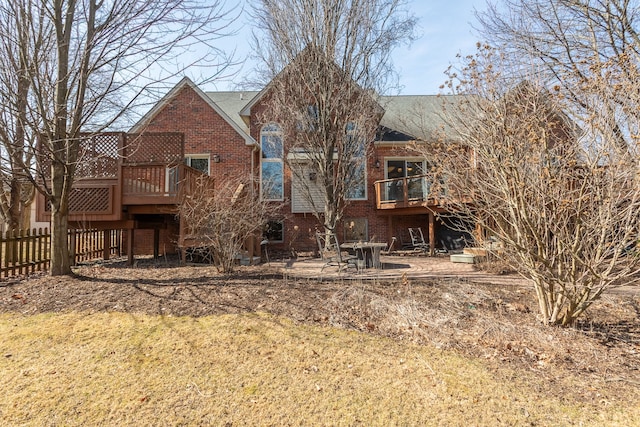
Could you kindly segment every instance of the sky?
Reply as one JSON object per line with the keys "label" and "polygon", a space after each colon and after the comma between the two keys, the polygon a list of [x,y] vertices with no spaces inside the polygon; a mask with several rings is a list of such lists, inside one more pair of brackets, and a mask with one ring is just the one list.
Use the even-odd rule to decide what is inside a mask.
{"label": "sky", "polygon": [[[455,63],[457,54],[467,55],[474,52],[478,37],[474,36],[472,26],[476,21],[473,11],[474,7],[479,10],[484,9],[486,0],[408,0],[408,5],[418,20],[418,38],[408,47],[397,48],[393,55],[395,67],[400,76],[401,94],[410,95],[422,95],[437,94],[446,77],[443,73],[451,63]],[[241,29],[237,35],[220,40],[220,47],[229,51],[235,49],[239,58],[246,56],[250,50],[249,42],[251,31],[250,22],[240,20],[237,24]],[[228,79],[221,79],[203,86],[204,90],[232,90],[236,88],[234,83],[249,73],[254,64],[246,62],[242,68],[236,67],[236,73]]]}

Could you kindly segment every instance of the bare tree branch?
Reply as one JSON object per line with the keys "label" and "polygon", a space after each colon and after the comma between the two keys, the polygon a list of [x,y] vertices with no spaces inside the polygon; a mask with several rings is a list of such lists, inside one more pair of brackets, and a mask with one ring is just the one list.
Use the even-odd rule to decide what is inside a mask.
{"label": "bare tree branch", "polygon": [[282,129],[285,149],[283,155],[291,171],[294,191],[299,191],[315,216],[323,223],[326,230],[333,232],[350,198],[364,198],[367,154],[383,113],[376,94],[386,93],[393,85],[394,76],[390,55],[392,49],[402,43],[411,41],[416,20],[405,11],[405,2],[398,0],[289,0],[281,1],[261,0],[252,11],[258,30],[254,37],[255,50],[263,65],[262,76],[268,84],[265,99],[266,108],[258,118],[261,126],[276,122]]}
{"label": "bare tree branch", "polygon": [[[452,78],[449,86],[465,98],[454,108],[447,108],[443,116],[456,140],[453,144],[437,144],[423,150],[438,161],[439,171],[446,178],[448,209],[471,223],[480,225],[485,233],[476,236],[479,244],[494,242],[489,248],[523,276],[531,280],[536,291],[542,320],[548,324],[569,325],[608,289],[625,284],[636,283],[640,278],[640,258],[636,250],[640,229],[640,172],[637,160],[637,132],[626,135],[630,143],[625,150],[619,150],[619,137],[611,123],[610,110],[602,109],[603,101],[609,100],[611,84],[620,59],[613,59],[604,79],[596,78],[574,88],[582,90],[584,105],[577,111],[572,97],[559,85],[548,91],[535,64],[520,84],[512,85],[513,69],[509,61],[488,46],[481,46],[477,55],[467,58],[465,67]],[[623,73],[633,77],[618,90],[636,94],[640,74],[635,67],[628,67]],[[627,115],[628,129],[638,129],[639,121],[630,121],[635,115]]]}
{"label": "bare tree branch", "polygon": [[[220,55],[221,51],[211,44],[217,38],[223,36],[232,16],[218,0],[205,2],[174,0],[158,2],[150,0],[19,0],[0,4],[0,59],[3,70],[0,76],[0,99],[2,103],[2,118],[8,130],[1,135],[3,147],[2,170],[10,169],[9,177],[22,176],[47,197],[52,209],[52,274],[65,274],[71,272],[66,245],[68,202],[78,158],[81,133],[103,131],[123,114],[124,108],[134,105],[148,85],[165,77],[152,75],[159,65],[174,58],[196,41],[209,47],[209,54]],[[221,62],[223,68],[229,61],[225,58]]]}

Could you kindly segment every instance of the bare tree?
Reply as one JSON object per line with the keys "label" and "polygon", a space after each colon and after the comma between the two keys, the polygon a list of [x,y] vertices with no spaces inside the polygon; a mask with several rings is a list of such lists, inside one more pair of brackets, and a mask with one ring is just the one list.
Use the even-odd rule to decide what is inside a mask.
{"label": "bare tree", "polygon": [[251,189],[254,183],[244,181],[240,179],[229,179],[217,184],[215,188],[208,184],[208,177],[199,177],[197,183],[197,190],[186,196],[179,208],[179,215],[188,226],[186,240],[208,261],[212,262],[221,272],[228,273],[232,272],[244,246],[250,238],[257,235],[261,236],[263,230],[268,221],[278,218],[279,204],[267,203],[253,196]]}
{"label": "bare tree", "polygon": [[[18,164],[23,175],[45,195],[51,206],[52,255],[50,271],[52,275],[71,273],[67,244],[69,197],[78,160],[81,133],[98,132],[111,125],[127,107],[134,105],[145,87],[158,79],[151,74],[162,73],[158,64],[172,59],[180,51],[196,40],[216,54],[221,53],[210,43],[223,33],[228,17],[220,1],[207,2],[174,0],[159,2],[148,0],[55,0],[51,1],[17,0],[0,6],[0,32],[3,36],[2,53],[10,53],[4,58],[8,73],[15,72],[16,78],[0,81],[4,111],[13,134],[4,138],[6,160],[12,165]],[[14,154],[23,152],[31,153],[24,158]],[[35,153],[37,166],[29,160]]]}
{"label": "bare tree", "polygon": [[377,94],[386,92],[394,82],[390,53],[393,48],[412,39],[415,21],[404,8],[406,2],[399,0],[288,0],[278,1],[262,0],[254,7],[253,16],[259,32],[253,37],[256,51],[263,64],[263,77],[268,81],[265,112],[259,118],[262,124],[277,123],[282,129],[284,144],[282,154],[292,172],[293,192],[298,192],[328,232],[333,232],[344,211],[349,199],[364,198],[366,189],[366,165],[367,155],[383,111],[377,100]]}
{"label": "bare tree", "polygon": [[[491,246],[493,252],[534,284],[541,316],[545,324],[570,325],[608,289],[640,280],[640,257],[636,251],[640,230],[640,173],[637,160],[637,145],[628,144],[626,150],[619,150],[619,137],[611,126],[611,118],[600,109],[614,78],[584,82],[583,93],[593,93],[592,97],[585,96],[581,111],[589,114],[578,116],[573,100],[559,84],[549,89],[539,79],[542,74],[534,64],[525,74],[516,75],[509,61],[488,46],[481,46],[477,55],[466,58],[465,67],[452,75],[448,86],[454,93],[465,95],[453,108],[446,106],[443,116],[455,141],[442,142],[423,147],[424,153],[437,159],[438,169],[445,181],[448,208],[467,223],[481,226],[484,235],[476,237],[498,241],[500,246]],[[624,71],[636,81],[623,90],[638,93],[639,70],[631,68]],[[611,61],[610,72],[615,72],[618,61]],[[637,129],[639,122],[629,123],[630,128]],[[580,117],[579,123],[569,119],[568,111],[573,118]]]}
{"label": "bare tree", "polygon": [[[488,10],[477,14],[481,32],[487,40],[509,59],[510,64],[528,68],[533,62],[547,83],[561,85],[563,93],[573,104],[570,114],[586,115],[598,96],[602,103],[598,110],[610,117],[608,125],[618,140],[619,147],[623,149],[635,143],[627,126],[627,116],[634,122],[638,121],[637,94],[626,91],[635,76],[632,64],[640,62],[640,5],[637,1],[621,0],[534,0],[530,1],[512,0],[503,0],[495,4],[489,4]],[[594,91],[584,83],[596,79],[611,82],[606,91],[601,87]],[[616,68],[614,82],[611,72],[612,68]]]}
{"label": "bare tree", "polygon": [[33,134],[28,127],[28,107],[30,83],[28,70],[34,65],[24,50],[34,39],[34,44],[40,42],[41,38],[30,33],[32,30],[26,26],[29,20],[27,16],[31,11],[29,4],[4,3],[0,7],[0,12],[5,19],[2,26],[2,35],[0,45],[0,87],[4,88],[0,92],[0,142],[1,146],[0,165],[0,214],[9,229],[21,229],[28,225],[28,217],[29,207],[33,199],[33,186],[27,177],[31,175],[27,171],[34,159],[34,151],[27,148],[34,146]]}

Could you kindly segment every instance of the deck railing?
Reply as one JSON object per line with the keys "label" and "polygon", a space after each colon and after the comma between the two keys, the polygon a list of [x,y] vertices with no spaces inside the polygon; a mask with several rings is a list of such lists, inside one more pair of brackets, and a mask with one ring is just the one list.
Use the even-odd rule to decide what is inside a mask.
{"label": "deck railing", "polygon": [[[89,136],[81,140],[81,158],[77,167],[73,187],[69,196],[69,220],[88,224],[106,221],[118,221],[124,219],[122,205],[162,205],[161,211],[172,211],[181,201],[184,194],[188,192],[197,176],[203,176],[202,173],[181,163],[184,158],[184,136],[179,133],[146,133],[140,134],[107,133]],[[36,217],[38,221],[50,221],[51,207],[44,195],[38,193]],[[46,162],[43,170],[49,170]]]}
{"label": "deck railing", "polygon": [[436,195],[433,190],[432,177],[428,175],[418,175],[406,177],[375,181],[376,203],[378,209],[396,209],[401,208],[425,206],[436,199],[444,196],[442,189],[438,186],[439,189]]}
{"label": "deck railing", "polygon": [[199,176],[203,176],[202,172],[183,164],[171,165],[160,163],[149,163],[145,164],[127,165],[122,166],[123,192],[123,204],[128,205],[155,204],[180,204],[181,197],[194,186],[194,180]]}

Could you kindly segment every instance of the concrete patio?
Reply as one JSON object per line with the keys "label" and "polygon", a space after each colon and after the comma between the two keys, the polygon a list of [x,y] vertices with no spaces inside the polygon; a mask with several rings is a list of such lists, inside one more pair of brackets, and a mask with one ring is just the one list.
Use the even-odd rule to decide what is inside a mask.
{"label": "concrete patio", "polygon": [[359,270],[353,266],[339,268],[335,266],[327,266],[323,268],[325,262],[319,258],[303,257],[296,259],[280,261],[272,261],[268,263],[271,267],[276,267],[289,277],[296,278],[338,279],[347,280],[396,280],[405,277],[413,279],[457,279],[483,283],[506,284],[516,285],[525,283],[521,277],[515,274],[503,275],[492,274],[480,270],[472,264],[451,262],[450,257],[444,255],[431,257],[414,255],[398,256],[381,256],[382,269],[370,268]]}

